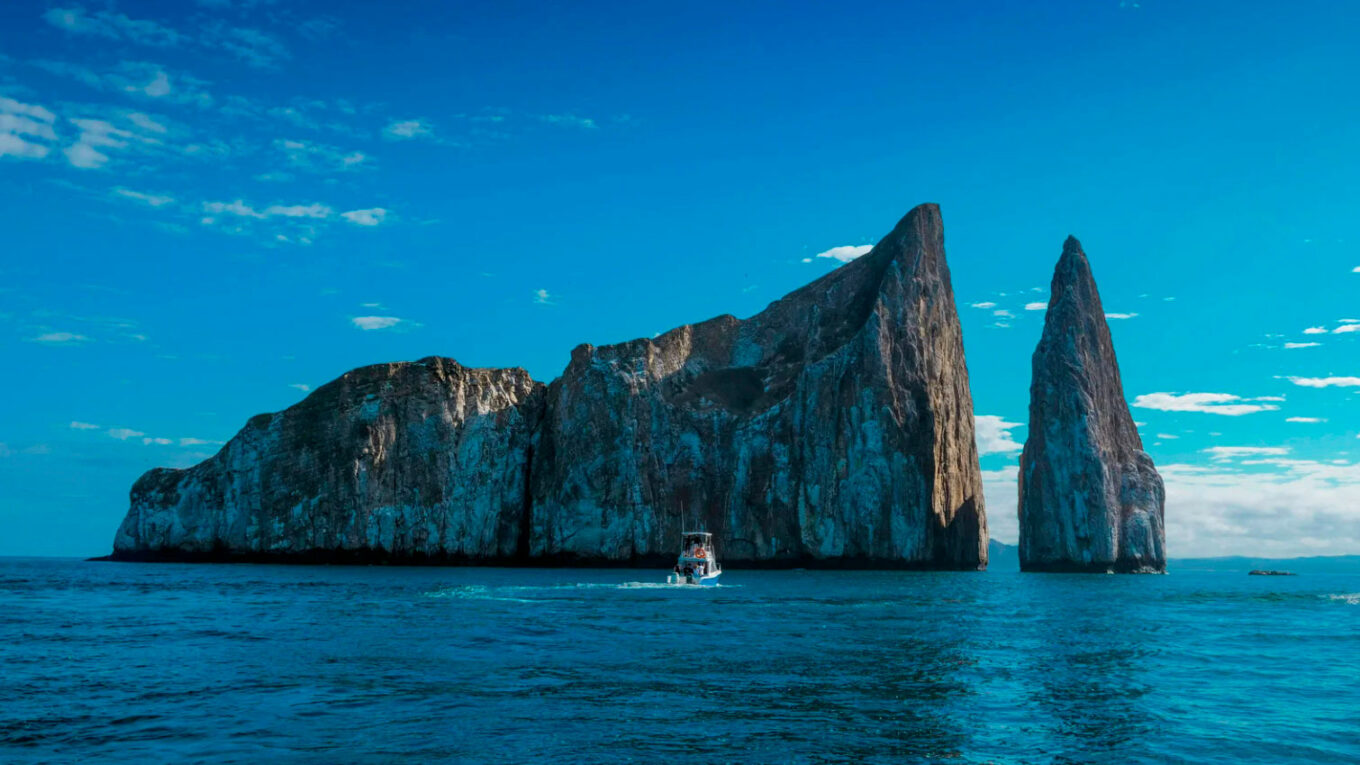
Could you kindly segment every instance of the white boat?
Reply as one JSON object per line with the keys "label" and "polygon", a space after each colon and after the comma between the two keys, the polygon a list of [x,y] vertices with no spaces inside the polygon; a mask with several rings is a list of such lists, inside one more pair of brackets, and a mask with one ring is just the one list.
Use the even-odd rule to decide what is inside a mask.
{"label": "white boat", "polygon": [[700,586],[718,586],[721,569],[712,540],[712,534],[707,532],[683,532],[682,537],[682,545],[677,564],[668,578],[667,583]]}

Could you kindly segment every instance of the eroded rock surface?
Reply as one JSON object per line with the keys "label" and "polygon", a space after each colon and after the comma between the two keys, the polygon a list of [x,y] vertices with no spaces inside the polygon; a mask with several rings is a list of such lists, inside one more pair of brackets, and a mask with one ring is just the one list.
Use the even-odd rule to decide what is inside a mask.
{"label": "eroded rock surface", "polygon": [[1055,271],[1042,338],[1033,356],[1029,433],[1020,461],[1019,486],[1020,554],[1022,571],[1165,572],[1164,486],[1130,416],[1107,323],[1087,258],[1076,238],[1068,238]]}
{"label": "eroded rock surface", "polygon": [[520,370],[473,370],[446,359],[369,367],[349,373],[283,413],[255,418],[219,455],[189,470],[151,470],[133,488],[131,510],[117,536],[115,558],[277,557],[481,560],[491,562],[640,564],[669,559],[685,526],[714,531],[724,560],[759,565],[834,565],[973,569],[985,566],[988,541],[967,371],[936,205],[915,208],[871,252],[742,320],[726,315],[650,338],[603,347],[579,346],[562,376],[544,388]]}
{"label": "eroded rock surface", "polygon": [[131,489],[131,507],[115,538],[115,558],[287,557],[297,555],[339,560],[391,556],[478,559],[516,554],[527,516],[528,466],[533,435],[541,417],[544,388],[521,369],[467,369],[451,359],[433,357],[412,363],[381,364],[357,369],[324,386],[282,413],[257,415],[213,457],[187,470],[155,469],[142,476]]}

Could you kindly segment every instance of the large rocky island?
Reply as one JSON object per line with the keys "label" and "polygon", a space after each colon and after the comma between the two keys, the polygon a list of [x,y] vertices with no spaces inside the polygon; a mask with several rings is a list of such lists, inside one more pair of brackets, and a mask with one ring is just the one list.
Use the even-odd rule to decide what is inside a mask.
{"label": "large rocky island", "polygon": [[212,458],[186,470],[154,469],[137,480],[111,556],[121,560],[261,560],[338,562],[669,565],[685,526],[714,531],[725,561],[745,565],[978,569],[986,566],[988,540],[968,378],[937,206],[924,204],[911,211],[871,252],[788,295],[745,321],[726,315],[649,338],[601,347],[579,346],[561,377],[544,386],[519,369],[469,369],[446,357],[371,366],[349,372],[283,412],[256,416]]}
{"label": "large rocky island", "polygon": [[1029,431],[1019,465],[1020,567],[1024,571],[1096,572],[1165,572],[1164,485],[1144,447],[1127,406],[1110,333],[1088,260],[1076,238],[1068,237],[1056,267],[1042,337],[1033,355]]}

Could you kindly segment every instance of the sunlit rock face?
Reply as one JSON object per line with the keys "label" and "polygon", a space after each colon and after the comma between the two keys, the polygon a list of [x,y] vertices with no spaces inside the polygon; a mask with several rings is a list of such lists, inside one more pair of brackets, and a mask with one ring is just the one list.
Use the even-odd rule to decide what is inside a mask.
{"label": "sunlit rock face", "polygon": [[515,555],[524,526],[531,439],[541,417],[544,387],[522,370],[467,369],[451,359],[431,357],[417,362],[376,365],[351,371],[281,413],[255,416],[217,455],[187,470],[154,469],[138,480],[131,491],[131,508],[115,538],[115,558],[291,557],[296,555],[338,560],[393,556],[476,559]]}
{"label": "sunlit rock face", "polygon": [[532,555],[641,559],[671,553],[684,526],[714,531],[728,560],[974,569],[985,565],[987,537],[968,379],[936,205],[914,208],[871,252],[789,295],[744,322],[727,315],[647,339],[604,347],[578,346],[563,376],[549,386],[547,417],[533,467]]}
{"label": "sunlit rock face", "polygon": [[1165,572],[1164,487],[1150,457],[1146,453],[1127,406],[1107,323],[1088,261],[1077,239],[1068,237],[1056,268],[1042,338],[1033,356],[1029,433],[1020,461],[1019,484],[1020,558],[1023,571]]}
{"label": "sunlit rock face", "polygon": [[742,321],[727,315],[645,339],[605,347],[579,346],[563,375],[545,388],[519,370],[468,370],[447,359],[367,367],[347,374],[283,413],[257,417],[216,456],[188,470],[152,470],[133,487],[131,509],[116,538],[115,558],[215,558],[615,564],[651,564],[673,558],[681,530],[712,530],[726,563],[974,569],[986,566],[987,534],[967,372],[936,205],[915,208],[872,251]]}

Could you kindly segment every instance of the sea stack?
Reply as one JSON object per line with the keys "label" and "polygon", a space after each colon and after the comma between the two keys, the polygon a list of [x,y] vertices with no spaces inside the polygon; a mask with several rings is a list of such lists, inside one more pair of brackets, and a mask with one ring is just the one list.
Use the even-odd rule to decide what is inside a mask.
{"label": "sea stack", "polygon": [[185,470],[155,469],[137,481],[112,557],[125,560],[250,560],[547,565],[671,565],[682,530],[712,531],[724,562],[729,565],[974,569],[986,567],[988,538],[969,384],[937,206],[916,207],[870,251],[744,320],[727,315],[613,346],[577,346],[563,375],[545,387],[522,370],[472,369],[439,357],[355,369],[281,413],[257,416],[214,457]]}
{"label": "sea stack", "polygon": [[1033,356],[1029,432],[1020,461],[1019,484],[1020,565],[1022,571],[1151,573],[1165,572],[1164,486],[1144,447],[1128,409],[1108,326],[1087,257],[1076,238],[1068,237],[1055,270],[1042,338]]}

